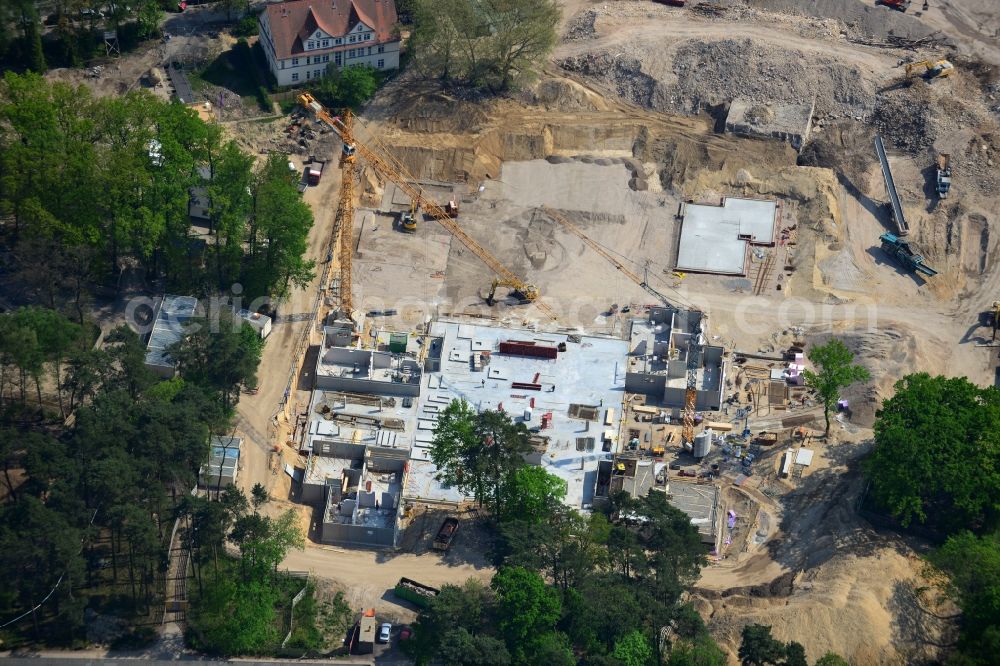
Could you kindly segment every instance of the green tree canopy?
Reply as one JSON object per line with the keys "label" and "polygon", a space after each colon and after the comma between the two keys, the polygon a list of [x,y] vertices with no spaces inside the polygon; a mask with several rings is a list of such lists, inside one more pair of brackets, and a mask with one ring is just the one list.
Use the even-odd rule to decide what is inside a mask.
{"label": "green tree canopy", "polygon": [[653,648],[648,639],[641,631],[633,630],[619,638],[611,655],[625,666],[648,666],[655,663],[655,654]]}
{"label": "green tree canopy", "polygon": [[943,530],[976,529],[995,524],[1000,498],[1000,391],[994,388],[979,388],[964,378],[932,377],[924,372],[905,377],[896,383],[894,396],[884,402],[875,422],[875,448],[864,464],[875,498],[905,525],[914,520],[921,522],[930,520]]}
{"label": "green tree canopy", "polygon": [[414,24],[411,42],[418,69],[428,76],[438,78],[447,83],[458,83],[495,92],[503,92],[532,76],[556,43],[556,28],[561,16],[557,3],[552,0],[416,0],[412,3]]}
{"label": "green tree canopy", "polygon": [[862,366],[852,364],[854,356],[843,342],[837,339],[832,339],[823,345],[813,346],[807,353],[809,360],[817,367],[817,371],[807,370],[803,372],[807,386],[815,390],[824,407],[825,431],[829,435],[830,425],[830,414],[840,396],[840,391],[850,385],[862,381],[867,381],[870,377],[868,370]]}
{"label": "green tree canopy", "polygon": [[487,410],[477,414],[465,400],[454,400],[439,416],[431,449],[431,459],[438,468],[442,480],[475,497],[480,504],[488,506],[496,517],[504,516],[509,495],[505,492],[517,472],[524,464],[524,456],[530,449],[527,430],[523,423],[516,423],[504,412]]}
{"label": "green tree canopy", "polygon": [[[930,561],[949,576],[945,589],[962,610],[959,647],[962,658],[973,664],[994,663],[1000,644],[1000,535],[994,533],[978,537],[966,531],[950,537],[943,546],[930,555]],[[966,663],[960,659],[956,663]]]}
{"label": "green tree canopy", "polygon": [[750,624],[743,628],[741,636],[741,642],[738,653],[738,657],[744,666],[778,666],[782,661],[785,655],[785,646],[771,635],[771,629],[770,625]]}

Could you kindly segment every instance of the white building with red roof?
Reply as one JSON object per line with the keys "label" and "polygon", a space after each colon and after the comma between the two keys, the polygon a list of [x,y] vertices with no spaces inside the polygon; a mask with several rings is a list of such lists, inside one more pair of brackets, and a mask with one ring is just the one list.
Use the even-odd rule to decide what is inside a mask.
{"label": "white building with red roof", "polygon": [[269,4],[259,16],[260,42],[279,86],[296,86],[323,77],[330,65],[339,68],[364,64],[380,70],[399,68],[400,39],[396,30],[397,14],[394,0],[290,0],[276,4]]}

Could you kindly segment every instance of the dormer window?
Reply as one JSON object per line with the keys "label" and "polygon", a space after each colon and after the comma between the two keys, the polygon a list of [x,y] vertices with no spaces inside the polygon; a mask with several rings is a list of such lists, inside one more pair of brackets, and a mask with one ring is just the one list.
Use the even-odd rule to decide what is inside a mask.
{"label": "dormer window", "polygon": [[356,41],[356,37],[355,35],[351,35],[349,39],[350,43],[355,43]]}
{"label": "dormer window", "polygon": [[306,46],[306,50],[311,50],[314,48],[315,44],[313,41],[309,41]]}
{"label": "dormer window", "polygon": [[335,45],[341,45],[342,43],[342,39],[340,38],[336,38],[335,41]]}

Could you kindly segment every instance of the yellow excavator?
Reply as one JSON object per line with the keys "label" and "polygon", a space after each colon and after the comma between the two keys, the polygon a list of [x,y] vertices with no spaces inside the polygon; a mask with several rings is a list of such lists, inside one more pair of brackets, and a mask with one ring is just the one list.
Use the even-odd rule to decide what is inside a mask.
{"label": "yellow excavator", "polygon": [[492,306],[495,301],[495,294],[498,287],[508,287],[512,289],[512,293],[523,301],[530,302],[534,302],[540,295],[540,290],[534,285],[525,283],[519,280],[494,278],[486,301],[488,305]]}
{"label": "yellow excavator", "polygon": [[946,78],[951,76],[955,70],[954,65],[949,61],[945,59],[937,60],[925,60],[907,64],[905,69],[907,78],[911,77],[922,70],[925,78],[930,80],[938,78]]}
{"label": "yellow excavator", "polygon": [[415,233],[417,229],[417,217],[419,210],[419,208],[416,201],[412,201],[410,211],[404,211],[400,216],[400,227],[404,232]]}

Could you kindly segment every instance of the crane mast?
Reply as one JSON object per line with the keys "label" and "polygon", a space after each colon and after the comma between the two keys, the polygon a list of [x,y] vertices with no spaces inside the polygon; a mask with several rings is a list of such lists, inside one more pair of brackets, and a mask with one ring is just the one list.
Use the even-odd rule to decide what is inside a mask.
{"label": "crane mast", "polygon": [[[510,286],[523,295],[529,301],[535,301],[540,293],[537,287],[523,280],[504,265],[459,226],[448,212],[414,183],[415,179],[406,172],[403,165],[357,140],[354,132],[353,117],[348,110],[343,116],[332,116],[308,92],[299,96],[300,103],[315,114],[316,118],[330,126],[340,137],[343,143],[345,154],[350,151],[351,159],[348,164],[343,156],[341,166],[351,168],[351,189],[353,188],[354,156],[359,155],[384,178],[393,182],[408,196],[416,207],[422,209],[453,235],[494,273],[498,276],[499,282]],[[347,229],[346,243],[341,244],[341,266],[346,252],[348,263],[351,252],[351,232]],[[554,311],[543,303],[536,302],[537,307],[552,320],[556,319]],[[344,205],[344,189],[341,194],[341,207],[346,209]],[[351,226],[342,224],[342,230]],[[345,182],[348,175],[344,172]]]}

